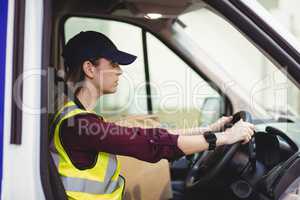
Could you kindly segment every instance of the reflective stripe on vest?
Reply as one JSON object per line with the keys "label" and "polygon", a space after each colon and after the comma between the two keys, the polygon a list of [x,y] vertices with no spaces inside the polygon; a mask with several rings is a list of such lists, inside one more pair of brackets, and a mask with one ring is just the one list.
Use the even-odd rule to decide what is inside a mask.
{"label": "reflective stripe on vest", "polygon": [[67,104],[56,114],[51,123],[51,125],[49,129],[49,134],[51,142],[50,145],[50,150],[56,153],[57,153],[54,146],[53,138],[54,134],[54,130],[59,121],[69,112],[78,108],[76,105],[70,105],[70,106]]}
{"label": "reflective stripe on vest", "polygon": [[78,114],[85,113],[89,113],[89,112],[78,108],[74,102],[68,102],[55,116],[52,122],[52,124],[49,130],[51,135],[53,134],[52,146],[57,150],[51,152],[52,156],[57,167],[69,199],[80,200],[114,199],[118,200],[122,199],[123,190],[125,185],[123,178],[119,176],[120,170],[120,165],[115,155],[103,152],[98,153],[96,162],[93,168],[81,170],[76,168],[71,161],[64,149],[59,137],[60,126],[63,121]]}
{"label": "reflective stripe on vest", "polygon": [[[73,191],[77,191],[78,192],[83,191],[88,193],[99,194],[107,194],[112,193],[119,184],[120,179],[116,181],[111,180],[111,179],[115,172],[117,168],[117,164],[114,160],[114,159],[113,155],[110,155],[110,161],[109,161],[111,164],[106,175],[104,182],[100,182],[96,181],[77,178],[69,177],[62,176],[61,179],[63,183],[65,190]],[[58,154],[51,152],[52,156],[56,165],[58,168],[59,158]]]}

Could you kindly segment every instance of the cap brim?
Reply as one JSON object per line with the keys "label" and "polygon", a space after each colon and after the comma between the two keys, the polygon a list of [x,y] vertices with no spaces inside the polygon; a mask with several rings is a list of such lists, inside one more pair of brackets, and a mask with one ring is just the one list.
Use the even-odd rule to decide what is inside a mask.
{"label": "cap brim", "polygon": [[132,63],[136,60],[137,56],[121,51],[120,51],[116,49],[117,50],[110,51],[105,53],[103,56],[121,65],[128,65]]}

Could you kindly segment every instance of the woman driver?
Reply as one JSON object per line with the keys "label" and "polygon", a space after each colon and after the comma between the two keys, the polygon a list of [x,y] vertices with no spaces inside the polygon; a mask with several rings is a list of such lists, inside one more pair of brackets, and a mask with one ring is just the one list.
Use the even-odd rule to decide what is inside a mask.
{"label": "woman driver", "polygon": [[87,31],[78,34],[68,41],[64,48],[63,54],[65,66],[66,82],[76,87],[74,100],[69,100],[57,111],[51,125],[52,143],[53,150],[52,155],[54,159],[69,199],[76,200],[121,199],[124,189],[124,180],[120,175],[120,164],[116,158],[116,155],[130,156],[148,162],[156,162],[162,159],[174,160],[183,156],[207,150],[212,150],[219,145],[229,145],[241,141],[247,144],[253,134],[254,126],[241,120],[231,128],[221,132],[223,126],[230,121],[232,117],[223,117],[209,127],[192,129],[182,131],[178,130],[169,130],[161,128],[150,128],[146,129],[138,127],[131,128],[118,125],[104,121],[102,117],[93,112],[96,102],[101,95],[115,93],[117,89],[119,76],[123,73],[119,65],[127,65],[135,61],[136,56],[118,50],[111,40],[99,32]]}

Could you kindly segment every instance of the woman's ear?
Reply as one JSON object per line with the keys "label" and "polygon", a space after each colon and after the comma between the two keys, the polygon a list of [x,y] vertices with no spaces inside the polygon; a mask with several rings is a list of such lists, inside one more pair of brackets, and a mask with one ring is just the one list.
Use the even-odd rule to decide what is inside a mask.
{"label": "woman's ear", "polygon": [[95,69],[93,65],[90,61],[86,61],[84,62],[82,68],[83,66],[83,71],[86,77],[87,76],[88,78],[92,78],[90,79],[94,78]]}

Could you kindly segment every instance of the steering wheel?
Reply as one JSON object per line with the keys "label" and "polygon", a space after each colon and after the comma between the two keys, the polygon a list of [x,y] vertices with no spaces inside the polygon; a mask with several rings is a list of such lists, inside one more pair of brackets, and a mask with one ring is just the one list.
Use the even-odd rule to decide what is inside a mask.
{"label": "steering wheel", "polygon": [[[230,145],[220,146],[215,149],[215,151],[206,151],[202,153],[199,157],[195,159],[194,163],[189,171],[185,181],[185,185],[186,189],[190,189],[207,184],[211,180],[215,178],[222,170],[231,159],[242,143],[240,142]],[[225,129],[233,126],[237,122],[242,119],[246,122],[252,123],[252,117],[250,113],[246,111],[239,111],[233,115],[233,118],[231,122],[225,125]],[[250,160],[255,158],[255,143],[253,137],[249,142],[249,154]],[[199,171],[201,171],[201,177],[199,177]]]}

